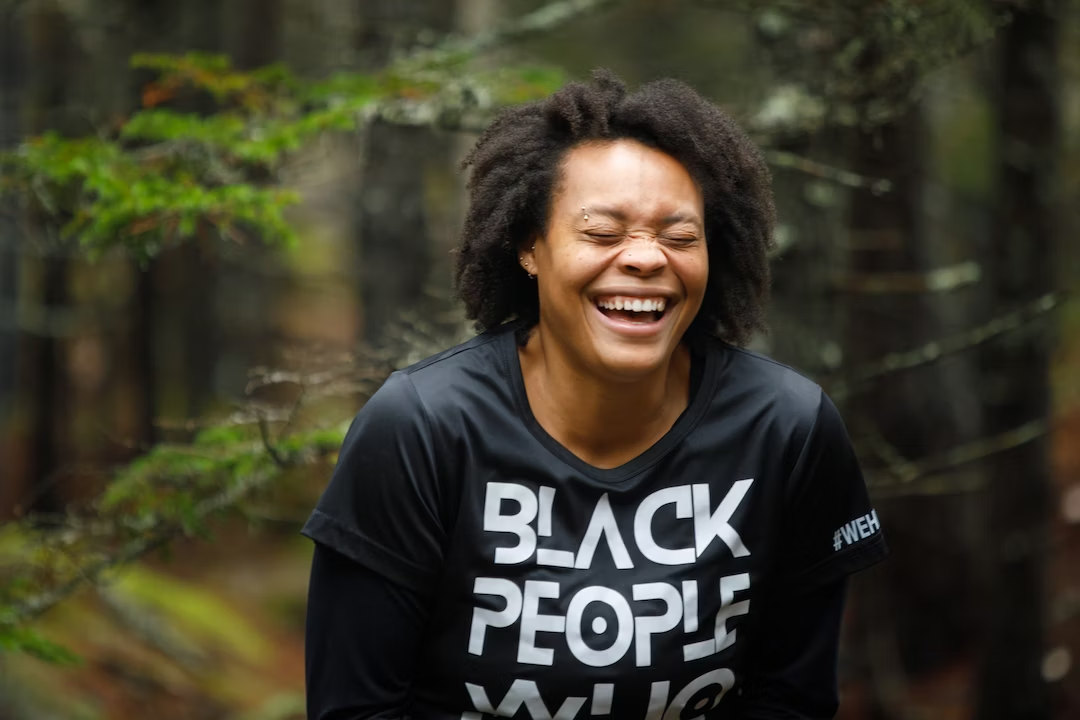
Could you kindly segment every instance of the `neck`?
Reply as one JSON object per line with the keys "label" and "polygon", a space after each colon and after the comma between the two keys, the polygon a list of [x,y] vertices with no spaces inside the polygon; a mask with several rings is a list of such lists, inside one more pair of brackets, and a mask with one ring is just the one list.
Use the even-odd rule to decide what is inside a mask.
{"label": "neck", "polygon": [[660,367],[647,375],[627,381],[599,379],[571,361],[558,344],[538,326],[519,353],[528,399],[535,418],[548,433],[580,458],[598,467],[616,467],[638,456],[663,436],[686,408],[689,399],[690,353],[683,345]]}

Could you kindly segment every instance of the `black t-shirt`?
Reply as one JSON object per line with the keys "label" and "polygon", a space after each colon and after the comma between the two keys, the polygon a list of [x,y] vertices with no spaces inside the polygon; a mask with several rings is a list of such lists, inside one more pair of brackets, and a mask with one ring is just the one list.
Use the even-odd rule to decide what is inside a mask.
{"label": "black t-shirt", "polygon": [[710,339],[694,354],[694,389],[689,406],[664,437],[640,456],[616,469],[598,469],[583,462],[550,437],[533,418],[527,402],[513,332],[505,329],[484,335],[391,376],[362,409],[347,436],[333,479],[304,529],[306,535],[430,601],[431,610],[413,682],[410,712],[413,718],[478,720],[486,715],[554,720],[600,716],[654,720],[708,716],[741,679],[746,648],[755,641],[755,609],[810,592],[878,561],[886,552],[879,525],[841,419],[819,387],[792,370],[761,356]]}

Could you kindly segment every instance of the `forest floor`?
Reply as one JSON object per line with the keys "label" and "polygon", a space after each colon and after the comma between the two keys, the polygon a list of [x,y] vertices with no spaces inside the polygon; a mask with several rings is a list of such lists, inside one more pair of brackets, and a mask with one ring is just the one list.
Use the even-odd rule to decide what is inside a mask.
{"label": "forest floor", "polygon": [[7,661],[5,685],[20,696],[15,719],[116,720],[153,717],[157,720],[292,720],[303,717],[303,627],[310,545],[290,524],[287,531],[271,530],[252,531],[247,522],[233,521],[216,529],[214,542],[191,540],[176,543],[167,558],[153,558],[119,574],[100,590],[88,591],[52,610],[41,625],[45,634],[79,654],[83,663],[73,668],[60,668],[29,659]]}

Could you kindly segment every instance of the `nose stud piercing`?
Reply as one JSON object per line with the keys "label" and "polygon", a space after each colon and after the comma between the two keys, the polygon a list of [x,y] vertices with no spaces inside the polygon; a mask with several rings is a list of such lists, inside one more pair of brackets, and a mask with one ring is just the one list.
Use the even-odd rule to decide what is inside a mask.
{"label": "nose stud piercing", "polygon": [[590,218],[585,207],[583,205],[581,209],[582,209],[583,214],[585,222],[586,221]]}

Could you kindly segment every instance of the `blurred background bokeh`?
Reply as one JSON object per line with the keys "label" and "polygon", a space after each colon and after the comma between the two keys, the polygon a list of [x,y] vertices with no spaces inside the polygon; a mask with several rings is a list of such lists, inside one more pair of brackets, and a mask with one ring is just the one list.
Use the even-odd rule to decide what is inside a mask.
{"label": "blurred background bokeh", "polygon": [[0,0],[0,539],[0,720],[303,718],[303,623],[310,545],[297,531],[327,480],[346,422],[388,372],[470,335],[451,293],[450,270],[465,196],[459,160],[498,107],[541,96],[598,66],[611,67],[632,86],[659,77],[680,77],[739,117],[769,155],[780,208],[770,332],[753,345],[820,381],[844,411],[893,550],[890,561],[856,578],[843,632],[842,719],[1080,718],[1080,241],[1080,1],[1067,0],[88,0]]}

